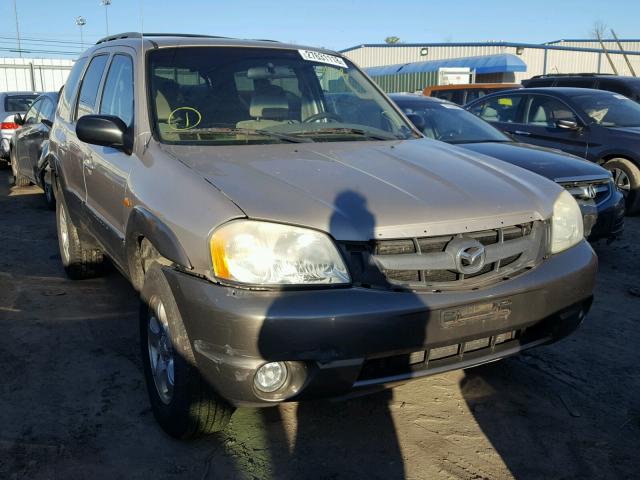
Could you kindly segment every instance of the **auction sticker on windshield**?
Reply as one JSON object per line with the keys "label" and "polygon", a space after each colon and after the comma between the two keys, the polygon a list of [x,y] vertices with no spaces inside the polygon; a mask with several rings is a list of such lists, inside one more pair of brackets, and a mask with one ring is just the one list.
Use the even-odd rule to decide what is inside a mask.
{"label": "auction sticker on windshield", "polygon": [[303,59],[310,61],[328,64],[345,68],[349,68],[345,62],[342,58],[320,52],[310,50],[298,49],[299,52]]}

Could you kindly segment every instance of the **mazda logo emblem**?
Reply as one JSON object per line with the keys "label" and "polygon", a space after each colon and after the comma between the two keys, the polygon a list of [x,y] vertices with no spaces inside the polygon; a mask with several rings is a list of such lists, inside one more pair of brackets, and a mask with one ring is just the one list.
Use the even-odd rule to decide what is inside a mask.
{"label": "mazda logo emblem", "polygon": [[453,254],[455,259],[456,269],[459,273],[466,274],[474,274],[480,271],[485,265],[486,254],[484,245],[475,239],[463,238],[456,238],[447,246],[446,250]]}

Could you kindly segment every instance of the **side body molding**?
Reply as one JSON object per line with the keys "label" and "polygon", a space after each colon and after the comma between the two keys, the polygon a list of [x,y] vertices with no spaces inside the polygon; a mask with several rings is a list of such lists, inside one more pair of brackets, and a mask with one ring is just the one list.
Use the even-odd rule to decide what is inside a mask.
{"label": "side body molding", "polygon": [[126,233],[126,253],[128,258],[133,258],[134,252],[137,247],[137,238],[143,236],[149,240],[163,257],[179,265],[188,269],[193,269],[192,265],[187,255],[173,231],[164,223],[148,210],[143,207],[134,207],[127,224]]}

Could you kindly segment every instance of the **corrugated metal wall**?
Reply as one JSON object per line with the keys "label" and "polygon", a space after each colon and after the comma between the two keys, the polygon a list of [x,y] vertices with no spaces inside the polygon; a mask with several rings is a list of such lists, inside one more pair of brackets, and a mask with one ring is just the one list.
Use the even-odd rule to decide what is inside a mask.
{"label": "corrugated metal wall", "polygon": [[[518,54],[518,48],[514,46],[490,45],[461,45],[457,44],[449,46],[445,45],[432,46],[365,46],[342,53],[363,68],[386,65],[444,59],[504,53]],[[547,73],[577,73],[581,72],[598,73],[614,73],[603,53],[597,52],[570,50],[524,46],[521,50],[520,57],[527,66],[527,72],[515,72],[515,81],[519,82],[532,76]],[[610,54],[619,74],[626,75],[631,74],[623,56],[619,54]],[[640,75],[640,55],[636,54],[628,56],[636,73]],[[428,55],[420,55],[421,48],[428,48]],[[545,50],[546,52],[546,69],[545,66]],[[637,50],[640,51],[640,44]]]}
{"label": "corrugated metal wall", "polygon": [[414,92],[423,90],[425,87],[437,84],[438,80],[438,72],[424,72],[420,73],[412,73],[393,75],[378,76],[374,78],[375,82],[387,93],[407,92]]}
{"label": "corrugated metal wall", "polygon": [[57,91],[65,82],[69,72],[73,65],[73,61],[64,59],[34,59],[12,58],[0,58],[0,91],[4,92],[9,91]]}

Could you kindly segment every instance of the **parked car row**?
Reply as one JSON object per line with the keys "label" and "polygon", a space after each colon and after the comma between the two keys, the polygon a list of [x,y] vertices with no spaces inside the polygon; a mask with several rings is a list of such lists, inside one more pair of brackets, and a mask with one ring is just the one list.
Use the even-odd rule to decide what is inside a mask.
{"label": "parked car row", "polygon": [[[140,341],[145,380],[154,416],[166,432],[181,439],[223,429],[236,406],[272,406],[281,402],[358,395],[449,370],[476,366],[563,338],[576,329],[590,309],[597,265],[595,253],[585,238],[585,219],[591,236],[602,233],[584,208],[620,200],[606,172],[594,165],[546,150],[518,145],[481,120],[448,103],[432,101],[454,117],[424,115],[420,131],[349,59],[333,51],[265,41],[249,41],[190,35],[128,33],[105,38],[81,55],[70,73],[52,120],[44,113],[46,96],[27,114],[13,143],[17,177],[42,182],[41,164],[49,164],[62,266],[73,280],[100,275],[107,257],[141,294]],[[52,127],[41,153],[28,142],[31,134],[45,136]],[[543,175],[520,168],[517,156],[540,159],[525,166]],[[404,107],[416,122],[423,105]],[[493,147],[481,154],[483,142]],[[507,162],[483,154],[495,153]]]}
{"label": "parked car row", "polygon": [[49,135],[58,101],[58,92],[50,92],[38,96],[24,114],[16,113],[14,119],[18,128],[10,140],[10,161],[16,186],[23,186],[33,183],[41,187],[44,191],[47,204],[51,209],[55,209],[55,199],[51,184],[51,170],[47,159]]}
{"label": "parked car row", "polygon": [[528,88],[492,94],[465,105],[467,110],[499,128],[518,141],[551,148],[556,148],[602,165],[613,174],[616,185],[625,196],[627,212],[636,214],[640,209],[640,105],[621,94],[601,90],[566,87],[549,88]]}
{"label": "parked car row", "polygon": [[516,141],[513,137],[505,134],[490,124],[456,105],[440,99],[410,94],[395,94],[390,97],[427,137],[442,141],[514,164],[543,176],[559,184],[568,190],[578,202],[583,214],[585,235],[592,241],[602,238],[613,239],[623,232],[625,212],[624,197],[616,187],[609,172],[600,166],[576,156],[553,149],[528,144]]}

